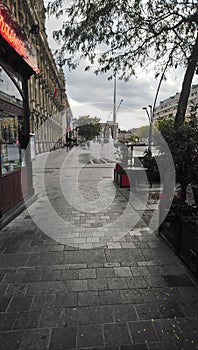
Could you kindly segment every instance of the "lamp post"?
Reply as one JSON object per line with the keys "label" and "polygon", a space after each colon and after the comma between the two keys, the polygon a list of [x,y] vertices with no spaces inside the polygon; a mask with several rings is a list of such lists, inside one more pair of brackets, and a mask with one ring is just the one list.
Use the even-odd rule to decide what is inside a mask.
{"label": "lamp post", "polygon": [[121,99],[117,107],[115,114],[114,130],[114,138],[116,141],[117,137],[117,133],[116,124],[116,120],[117,114],[121,105],[124,100],[122,99]]}
{"label": "lamp post", "polygon": [[152,153],[151,149],[152,143],[152,135],[153,119],[153,110],[152,105],[147,106],[149,107],[149,112],[147,108],[148,107],[143,107],[142,110],[143,108],[146,112],[147,116],[149,120],[149,129],[148,144],[148,148],[151,153]]}
{"label": "lamp post", "polygon": [[113,138],[115,141],[117,137],[116,132],[116,120],[117,114],[121,104],[124,100],[122,98],[120,101],[116,109],[116,102],[117,86],[117,82],[116,73],[114,76],[114,94],[113,111]]}
{"label": "lamp post", "polygon": [[116,116],[118,112],[121,104],[121,103],[125,100],[121,99],[118,106],[116,112]]}

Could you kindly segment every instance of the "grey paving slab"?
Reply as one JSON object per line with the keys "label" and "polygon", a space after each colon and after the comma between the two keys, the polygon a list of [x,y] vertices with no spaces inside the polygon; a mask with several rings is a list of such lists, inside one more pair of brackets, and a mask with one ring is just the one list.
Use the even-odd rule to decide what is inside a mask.
{"label": "grey paving slab", "polygon": [[126,289],[128,288],[128,284],[125,278],[120,277],[118,278],[111,278],[107,279],[108,284],[108,288],[111,289]]}
{"label": "grey paving slab", "polygon": [[68,283],[68,291],[81,291],[88,290],[88,281],[86,280],[69,280]]}
{"label": "grey paving slab", "polygon": [[38,282],[34,281],[31,283],[27,284],[27,295],[42,295],[43,293],[47,293],[49,285],[49,282]]}
{"label": "grey paving slab", "polygon": [[131,344],[133,345],[128,345],[120,346],[120,350],[148,350],[148,348],[146,344]]}
{"label": "grey paving slab", "polygon": [[8,313],[1,313],[0,316],[0,329],[1,333],[3,331],[7,331],[12,330],[13,327],[17,317],[16,313],[12,312]]}
{"label": "grey paving slab", "polygon": [[0,312],[2,312],[6,311],[7,308],[10,302],[11,298],[12,297],[3,297],[1,298],[0,299]]}
{"label": "grey paving slab", "polygon": [[8,254],[2,254],[4,255],[0,255],[0,266],[5,268],[6,267],[13,267],[24,266],[26,262],[27,259],[27,255],[25,254],[12,254],[6,255]]}
{"label": "grey paving slab", "polygon": [[159,340],[157,333],[153,326],[153,323],[150,321],[142,321],[138,322],[131,322],[129,323],[129,327],[133,341],[136,343],[143,343],[146,341],[155,341]]}
{"label": "grey paving slab", "polygon": [[127,277],[126,280],[127,284],[129,289],[138,288],[146,288],[148,287],[148,283],[147,282],[143,276],[134,276],[132,277]]}
{"label": "grey paving slab", "polygon": [[111,305],[120,304],[121,302],[121,295],[119,290],[106,290],[102,291],[99,291],[99,296],[100,304],[103,305]]}
{"label": "grey paving slab", "polygon": [[145,260],[144,256],[140,250],[136,249],[108,249],[106,252],[107,262],[127,262],[140,261]]}
{"label": "grey paving slab", "polygon": [[99,305],[100,303],[99,295],[98,291],[87,291],[85,292],[79,292],[78,295],[78,306],[82,306]]}
{"label": "grey paving slab", "polygon": [[154,325],[155,329],[156,330],[158,335],[158,339],[162,341],[170,341],[183,340],[184,342],[185,337],[178,321],[176,320],[170,320],[167,319],[163,320],[159,320],[155,321]]}
{"label": "grey paving slab", "polygon": [[106,267],[104,268],[100,268],[96,269],[97,278],[100,279],[100,278],[115,277],[115,275],[113,267]]}
{"label": "grey paving slab", "polygon": [[22,272],[17,272],[13,273],[7,273],[5,277],[5,281],[8,283],[13,283],[22,282],[23,280],[24,273]]}
{"label": "grey paving slab", "polygon": [[41,328],[54,328],[59,326],[60,324],[61,317],[62,313],[62,309],[48,308],[47,309],[43,309],[43,310],[41,313],[39,324]]}
{"label": "grey paving slab", "polygon": [[49,349],[53,350],[57,350],[68,349],[76,348],[76,328],[72,327],[67,327],[63,328],[56,328],[52,330],[52,332],[50,344]]}
{"label": "grey paving slab", "polygon": [[33,301],[31,306],[31,310],[38,311],[43,309],[47,310],[45,309],[53,308],[55,304],[56,294],[43,294],[45,295],[34,296]]}
{"label": "grey paving slab", "polygon": [[32,306],[33,297],[31,296],[23,296],[21,297],[13,297],[8,307],[8,310],[6,311],[19,311],[21,310],[26,311],[30,310],[31,304]]}
{"label": "grey paving slab", "polygon": [[115,276],[118,277],[127,277],[132,275],[131,270],[129,267],[115,267],[114,270]]}
{"label": "grey paving slab", "polygon": [[142,294],[140,290],[138,289],[134,289],[130,290],[128,289],[126,290],[122,290],[118,291],[120,292],[121,301],[123,304],[140,303],[142,300]]}
{"label": "grey paving slab", "polygon": [[2,350],[6,349],[7,350],[18,350],[19,348],[23,337],[24,331],[20,331],[22,332],[10,332],[0,333],[0,349]]}
{"label": "grey paving slab", "polygon": [[[79,278],[79,271],[78,269],[74,270],[75,269],[70,270],[66,269],[68,270],[62,270],[62,280],[68,280],[73,279],[75,280]],[[83,270],[84,272],[84,269]]]}
{"label": "grey paving slab", "polygon": [[62,316],[62,324],[65,325],[77,326],[82,325],[95,325],[99,324],[112,323],[114,322],[113,315],[113,310],[112,306],[106,306],[100,305],[102,306],[86,306],[70,308],[66,308],[64,313]]}
{"label": "grey paving slab", "polygon": [[102,250],[84,250],[80,251],[67,252],[64,256],[66,265],[67,264],[84,263],[94,263],[99,262],[97,263],[102,263],[106,262],[105,252]]}
{"label": "grey paving slab", "polygon": [[22,338],[22,340],[20,344],[19,350],[28,350],[26,349],[35,350],[47,350],[48,348],[49,341],[50,337],[50,330],[48,329],[42,329],[38,330],[29,330],[25,332]]}
{"label": "grey paving slab", "polygon": [[178,302],[178,304],[183,313],[184,313],[185,317],[197,317],[198,313],[198,303],[196,302],[190,301],[191,300],[187,301],[184,301]]}
{"label": "grey paving slab", "polygon": [[[139,319],[142,320],[152,320],[159,319],[163,318],[160,308],[160,305],[157,303],[146,303],[142,304],[137,304],[134,306],[137,313]],[[165,307],[164,308],[165,310]]]}
{"label": "grey paving slab", "polygon": [[129,304],[125,305],[121,304],[113,307],[113,312],[115,320],[115,322],[124,322],[137,321],[138,319],[138,314],[133,304]]}
{"label": "grey paving slab", "polygon": [[58,308],[70,307],[74,307],[77,306],[77,293],[75,292],[69,292],[67,293],[58,293],[56,297],[55,307],[56,306]]}
{"label": "grey paving slab", "polygon": [[92,279],[88,280],[88,290],[107,290],[108,288],[108,280],[104,278],[99,278],[101,279]]}
{"label": "grey paving slab", "polygon": [[104,345],[103,334],[101,325],[94,325],[92,326],[80,326],[77,331],[77,347],[93,347],[100,346]]}
{"label": "grey paving slab", "polygon": [[118,345],[131,344],[132,342],[129,332],[129,331],[128,327],[126,323],[122,323],[118,324],[106,324],[104,325],[104,329],[105,345],[111,346],[114,345]]}
{"label": "grey paving slab", "polygon": [[5,296],[22,296],[26,295],[29,288],[29,284],[27,283],[16,283],[12,284],[8,284],[8,287],[7,287],[5,292],[4,293]]}
{"label": "grey paving slab", "polygon": [[17,314],[17,316],[16,321],[14,325],[14,329],[16,330],[33,329],[40,328],[40,323],[41,313],[40,311],[24,312],[23,311]]}
{"label": "grey paving slab", "polygon": [[46,266],[51,264],[55,265],[56,264],[62,264],[65,262],[65,258],[62,252],[51,252],[47,253],[45,252],[41,254],[30,254],[26,264],[26,266]]}
{"label": "grey paving slab", "polygon": [[64,292],[68,290],[67,283],[67,281],[49,281],[48,283],[48,287],[46,291],[46,293],[51,294]]}
{"label": "grey paving slab", "polygon": [[[160,341],[156,342],[149,343],[149,350],[177,350],[176,346],[174,342],[169,341],[159,342]],[[185,347],[183,348],[184,350],[185,348]],[[182,347],[180,348],[182,349]]]}
{"label": "grey paving slab", "polygon": [[79,270],[79,279],[89,279],[96,278],[96,270],[94,268],[91,268],[87,269],[83,269]]}

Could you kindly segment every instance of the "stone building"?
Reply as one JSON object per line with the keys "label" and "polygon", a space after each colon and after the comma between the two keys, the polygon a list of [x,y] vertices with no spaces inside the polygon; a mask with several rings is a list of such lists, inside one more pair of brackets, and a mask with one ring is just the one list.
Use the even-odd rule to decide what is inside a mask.
{"label": "stone building", "polygon": [[66,128],[66,118],[65,113],[66,107],[71,112],[66,93],[65,78],[63,71],[61,67],[58,68],[48,44],[46,31],[45,28],[45,19],[46,11],[44,5],[43,0],[6,0],[8,6],[9,6],[17,20],[26,34],[30,39],[37,52],[37,60],[40,74],[31,76],[29,83],[29,96],[30,118],[30,131],[36,134],[36,153],[40,153],[61,146],[61,137]]}
{"label": "stone building", "polygon": [[[164,118],[168,118],[173,117],[176,115],[177,107],[180,95],[180,93],[176,93],[176,94],[160,102],[159,106],[156,107],[154,116],[155,120],[158,120]],[[188,103],[187,111],[186,115],[188,116],[190,112],[190,107],[192,104],[193,103],[198,103],[198,85],[192,85],[190,92]]]}
{"label": "stone building", "polygon": [[45,10],[43,0],[0,0],[0,194],[0,226],[5,217],[10,215],[19,207],[26,197],[31,197],[34,193],[32,178],[32,161],[36,154],[55,149],[62,146],[65,141],[65,134],[67,126],[66,119],[72,119],[72,114],[66,94],[64,74],[62,68],[57,66],[48,44],[45,28]]}

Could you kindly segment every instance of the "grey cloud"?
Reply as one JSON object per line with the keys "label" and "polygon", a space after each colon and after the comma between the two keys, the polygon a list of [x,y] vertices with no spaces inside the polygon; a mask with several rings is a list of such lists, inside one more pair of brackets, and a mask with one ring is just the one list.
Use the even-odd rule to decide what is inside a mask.
{"label": "grey cloud", "polygon": [[[113,102],[113,96],[114,82],[113,80],[109,81],[107,79],[108,75],[103,75],[97,76],[92,72],[84,72],[81,67],[74,71],[70,72],[66,72],[67,90],[68,95],[73,99],[74,99],[81,103],[100,103],[100,108],[106,110],[108,109],[108,105],[111,106]],[[129,108],[140,108],[147,103],[151,104],[153,98],[152,87],[149,81],[144,81],[140,79],[133,78],[127,83],[117,80],[117,104],[122,99],[124,99],[124,102],[122,106],[122,110],[126,105],[128,109]]]}

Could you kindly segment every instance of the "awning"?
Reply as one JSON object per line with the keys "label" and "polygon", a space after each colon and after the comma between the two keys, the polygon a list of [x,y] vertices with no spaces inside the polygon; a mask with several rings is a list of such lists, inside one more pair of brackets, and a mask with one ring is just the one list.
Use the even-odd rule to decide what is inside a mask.
{"label": "awning", "polygon": [[[21,60],[25,62],[32,71],[30,75],[30,70],[29,71],[29,76],[34,73],[38,74],[40,71],[37,65],[37,58],[36,51],[32,44],[21,29],[17,21],[11,13],[7,6],[0,0],[0,39],[3,38],[5,42],[9,45],[10,49],[6,48],[11,56],[13,56],[12,51],[14,51],[18,55]],[[13,57],[11,57],[12,61],[10,63],[8,58],[3,52],[2,47],[3,39],[0,43],[1,45],[1,51],[4,58],[8,61],[7,63],[12,65],[13,61]]]}

